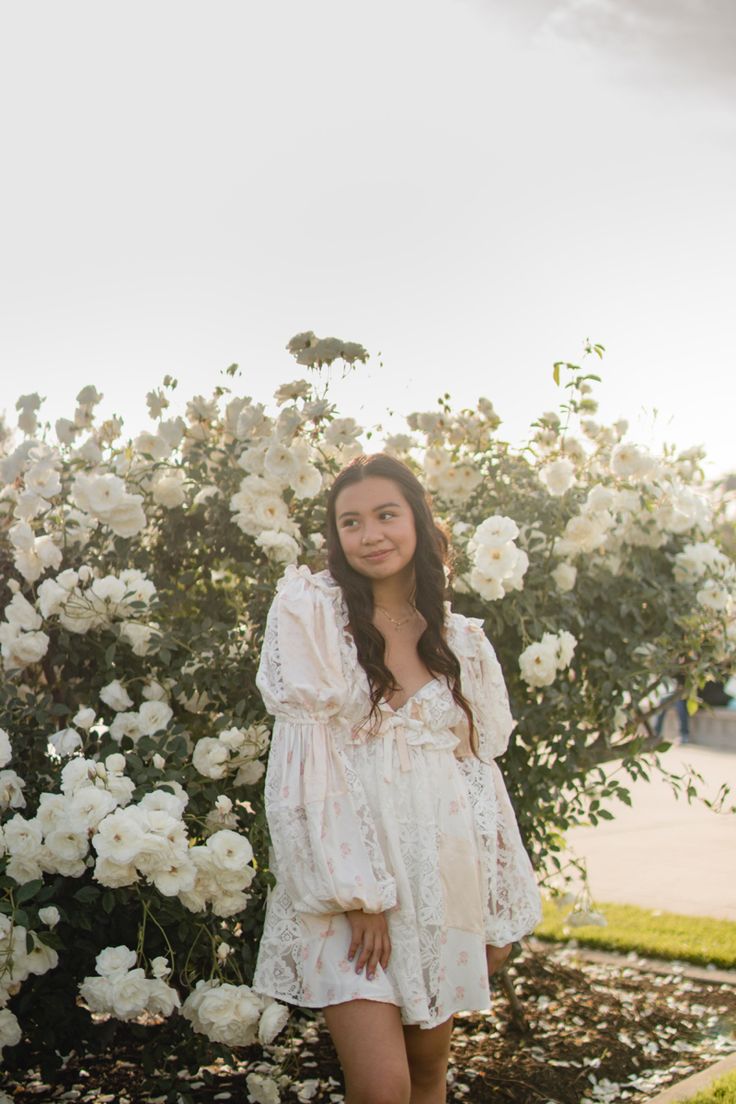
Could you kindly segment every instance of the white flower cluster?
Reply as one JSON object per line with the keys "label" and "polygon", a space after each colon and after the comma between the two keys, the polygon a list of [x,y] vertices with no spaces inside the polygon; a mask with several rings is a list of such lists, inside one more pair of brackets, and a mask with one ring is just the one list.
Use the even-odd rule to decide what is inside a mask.
{"label": "white flower cluster", "polygon": [[9,857],[5,873],[21,884],[42,877],[44,873],[59,874],[69,877],[81,877],[86,871],[90,836],[113,810],[129,802],[134,788],[133,781],[124,775],[125,757],[117,753],[107,757],[104,763],[77,757],[67,763],[61,773],[61,793],[41,793],[36,816],[27,819],[17,812],[2,828],[2,842]]}
{"label": "white flower cluster", "polygon": [[287,504],[282,497],[280,485],[276,481],[257,474],[249,474],[241,480],[239,491],[230,498],[230,507],[234,514],[235,524],[247,535],[260,539],[261,545],[270,557],[283,563],[293,562],[297,557],[299,549],[297,541],[298,527],[290,518]]}
{"label": "white flower cluster", "polygon": [[555,497],[561,497],[574,485],[576,481],[574,464],[566,457],[562,457],[543,466],[539,473],[540,479],[550,494]]}
{"label": "white flower cluster", "polygon": [[122,1021],[128,1021],[136,1018],[145,1012],[168,1017],[181,1006],[179,993],[164,980],[170,972],[168,961],[161,955],[151,962],[152,978],[146,978],[144,968],[136,968],[136,952],[123,945],[103,949],[97,956],[95,962],[97,974],[83,979],[79,986],[80,995],[92,1012],[107,1013]]}
{"label": "white flower cluster", "polygon": [[493,433],[501,423],[491,401],[481,396],[477,402],[475,410],[468,409],[457,412],[444,411],[414,412],[407,417],[407,423],[410,429],[421,432],[425,435],[428,447],[449,445],[467,447],[472,452],[482,451],[490,445]]}
{"label": "white flower cluster", "polygon": [[246,729],[232,728],[220,732],[217,738],[207,737],[200,738],[195,745],[192,758],[193,765],[200,774],[212,779],[220,779],[234,770],[238,770],[233,785],[252,785],[260,779],[265,769],[260,757],[268,750],[270,734],[266,725],[255,725]]}
{"label": "white flower cluster", "polygon": [[129,493],[126,489],[125,482],[117,475],[109,472],[102,474],[78,473],[72,486],[72,496],[79,509],[110,528],[116,535],[127,538],[137,535],[146,526],[146,517],[142,506],[143,496]]}
{"label": "white flower cluster", "polygon": [[686,545],[680,552],[675,555],[673,571],[676,581],[698,587],[696,597],[701,606],[713,611],[732,613],[735,607],[734,596],[736,589],[736,565],[711,542],[695,542]]}
{"label": "white flower cluster", "polygon": [[21,519],[12,526],[8,532],[8,536],[13,547],[13,561],[17,570],[28,583],[35,583],[47,569],[58,569],[62,561],[63,555],[52,534],[46,533],[37,536],[28,521]]}
{"label": "white flower cluster", "polygon": [[101,821],[91,841],[97,855],[93,877],[102,884],[112,888],[134,884],[143,876],[165,896],[177,896],[188,909],[198,913],[211,903],[214,914],[225,918],[240,911],[247,905],[248,895],[244,892],[256,874],[252,866],[253,850],[247,838],[229,829],[222,829],[209,836],[203,845],[191,846],[182,816],[189,797],[178,785],[175,793],[160,789],[147,793],[137,804],[117,809]]}
{"label": "white flower cluster", "polygon": [[250,1045],[258,1039],[264,1045],[269,1045],[283,1028],[290,1017],[288,1008],[268,998],[262,998],[248,986],[223,983],[213,979],[208,981],[200,980],[182,1005],[182,1013],[196,1031],[206,1035],[212,1042],[220,1042],[233,1047]]}
{"label": "white flower cluster", "polygon": [[[0,812],[4,812],[9,808],[24,808],[26,803],[22,791],[25,786],[24,780],[20,778],[14,770],[0,769]],[[6,730],[0,729],[0,768],[6,768],[12,757],[12,746]],[[2,829],[0,826],[0,855],[3,851],[2,842]]]}
{"label": "white flower cluster", "polygon": [[519,663],[522,678],[532,687],[552,685],[559,671],[569,666],[577,643],[576,638],[566,630],[557,634],[545,633],[541,641],[532,643],[520,654]]}
{"label": "white flower cluster", "polygon": [[350,365],[358,361],[365,362],[368,358],[368,354],[364,347],[358,343],[352,342],[346,342],[334,337],[319,338],[311,331],[307,331],[293,336],[287,345],[288,350],[295,358],[297,363],[310,367],[318,367],[331,364],[336,360],[341,359]]}
{"label": "white flower cluster", "polygon": [[0,650],[6,671],[19,670],[42,659],[48,649],[51,638],[41,630],[42,619],[35,609],[18,590],[6,606],[4,612],[4,619],[0,624]]}
{"label": "white flower cluster", "polygon": [[[167,728],[173,716],[173,711],[166,701],[157,696],[151,696],[135,710],[131,708],[134,704],[125,687],[116,678],[100,690],[100,699],[117,713],[109,727],[109,734],[119,744],[124,736],[129,736],[135,744],[143,736],[150,736]],[[164,689],[157,685],[144,688],[144,696],[158,694]]]}
{"label": "white flower cluster", "polygon": [[610,458],[610,470],[615,476],[635,482],[640,482],[652,474],[657,466],[657,461],[647,450],[631,442],[620,442],[613,448]]}
{"label": "white flower cluster", "polygon": [[468,542],[467,549],[472,565],[469,578],[470,586],[485,600],[496,600],[504,597],[508,590],[521,590],[523,586],[523,577],[529,565],[529,556],[514,543],[519,534],[519,528],[511,518],[500,515],[493,515],[482,522],[476,529]]}
{"label": "white flower cluster", "polygon": [[476,467],[466,462],[455,462],[451,453],[445,449],[436,447],[427,450],[424,459],[424,476],[427,489],[447,500],[457,502],[465,501],[482,482],[482,476]]}
{"label": "white flower cluster", "polygon": [[135,654],[144,655],[155,649],[157,625],[144,624],[137,620],[146,614],[156,592],[155,585],[138,569],[125,569],[116,574],[110,573],[101,577],[88,565],[82,565],[78,570],[68,569],[51,579],[45,580],[38,588],[38,605],[44,618],[58,616],[60,624],[68,631],[81,635],[93,630],[107,628],[115,622],[122,622],[119,636],[129,644]]}
{"label": "white flower cluster", "polygon": [[21,1029],[16,1017],[6,1006],[10,997],[16,994],[21,984],[32,974],[41,975],[57,966],[58,953],[42,941],[35,932],[30,932],[21,924],[13,923],[9,917],[0,913],[0,1053],[4,1047],[17,1045],[21,1038]]}

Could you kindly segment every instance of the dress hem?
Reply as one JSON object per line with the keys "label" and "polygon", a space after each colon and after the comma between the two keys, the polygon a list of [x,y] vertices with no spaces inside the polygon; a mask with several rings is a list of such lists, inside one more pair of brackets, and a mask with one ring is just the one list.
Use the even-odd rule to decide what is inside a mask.
{"label": "dress hem", "polygon": [[353,1000],[362,1000],[391,1005],[398,1008],[401,1014],[401,1020],[402,1026],[418,1026],[425,1031],[439,1026],[458,1013],[475,1012],[487,1012],[491,1009],[489,1005],[481,1007],[464,1005],[456,1008],[452,1008],[442,1020],[432,1021],[405,1018],[403,1006],[391,999],[379,997],[351,997],[344,1000],[337,1000],[329,1002],[311,1002],[303,1000],[297,1003],[281,994],[266,990],[253,988],[257,996],[269,997],[297,1008],[305,1008],[318,1010],[342,1004],[348,1003]]}

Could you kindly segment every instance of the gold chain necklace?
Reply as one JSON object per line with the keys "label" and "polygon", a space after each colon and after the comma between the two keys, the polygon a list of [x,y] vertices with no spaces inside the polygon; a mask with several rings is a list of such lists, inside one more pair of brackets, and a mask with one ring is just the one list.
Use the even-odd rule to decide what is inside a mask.
{"label": "gold chain necklace", "polygon": [[413,619],[417,612],[416,606],[412,606],[412,612],[406,617],[402,619],[396,619],[383,607],[379,605],[376,605],[376,609],[380,610],[397,629],[401,629],[406,624]]}

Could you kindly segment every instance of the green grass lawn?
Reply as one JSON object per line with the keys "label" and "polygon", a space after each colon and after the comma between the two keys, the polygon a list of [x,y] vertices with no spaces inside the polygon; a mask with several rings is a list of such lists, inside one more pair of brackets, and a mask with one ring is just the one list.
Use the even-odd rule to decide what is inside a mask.
{"label": "green grass lawn", "polygon": [[736,1073],[731,1073],[717,1080],[710,1088],[687,1099],[683,1104],[736,1104]]}
{"label": "green grass lawn", "polygon": [[607,920],[606,927],[588,925],[581,927],[567,927],[566,920],[570,907],[558,908],[552,901],[545,901],[543,919],[534,934],[540,939],[564,942],[573,939],[582,945],[597,949],[626,953],[633,951],[644,956],[685,961],[704,966],[710,964],[727,969],[736,968],[736,922],[694,917],[616,904],[596,904],[596,909],[604,914]]}

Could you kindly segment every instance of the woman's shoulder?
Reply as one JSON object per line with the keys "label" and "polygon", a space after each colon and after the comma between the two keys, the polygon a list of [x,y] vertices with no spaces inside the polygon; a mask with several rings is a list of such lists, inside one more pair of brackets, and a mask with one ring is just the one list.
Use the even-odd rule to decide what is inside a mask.
{"label": "woman's shoulder", "polygon": [[482,638],[487,640],[482,619],[461,614],[452,610],[449,601],[445,606],[445,620],[448,636],[448,642],[456,653],[468,656],[474,656],[477,652]]}
{"label": "woman's shoulder", "polygon": [[289,564],[277,583],[274,602],[280,604],[297,601],[302,602],[306,601],[312,604],[339,607],[342,601],[342,590],[327,570],[312,572],[306,564]]}

